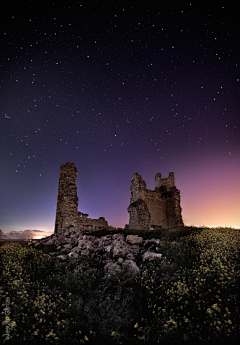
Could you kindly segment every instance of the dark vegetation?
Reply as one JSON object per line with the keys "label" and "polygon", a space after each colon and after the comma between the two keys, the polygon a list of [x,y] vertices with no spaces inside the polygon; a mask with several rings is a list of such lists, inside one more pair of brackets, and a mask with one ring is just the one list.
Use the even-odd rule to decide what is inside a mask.
{"label": "dark vegetation", "polygon": [[[54,249],[43,247],[38,249],[17,243],[0,242],[0,259],[2,315],[4,320],[5,302],[7,296],[10,300],[10,339],[6,341],[6,318],[1,325],[1,340],[7,344],[107,344],[175,344],[231,344],[240,340],[240,231],[228,228],[213,228],[179,227],[179,228],[144,231],[122,230],[125,236],[129,234],[137,234],[145,239],[152,238],[160,239],[162,243],[161,249],[162,259],[144,264],[139,274],[135,275],[126,269],[110,277],[105,276],[102,264],[89,257],[83,257],[57,262],[48,253]],[[122,231],[110,232],[106,230],[90,235],[99,236],[121,232]]]}

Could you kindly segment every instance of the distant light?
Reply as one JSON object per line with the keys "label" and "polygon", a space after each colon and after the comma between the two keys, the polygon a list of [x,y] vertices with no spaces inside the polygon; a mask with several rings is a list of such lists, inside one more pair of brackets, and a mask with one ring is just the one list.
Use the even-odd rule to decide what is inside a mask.
{"label": "distant light", "polygon": [[203,224],[205,225],[199,225],[193,224],[195,225],[191,224],[192,225],[188,224],[184,224],[187,226],[199,227],[206,228],[204,227],[211,228],[226,228],[239,229],[240,231],[240,227],[236,227],[229,225],[217,225],[213,226],[207,225]]}

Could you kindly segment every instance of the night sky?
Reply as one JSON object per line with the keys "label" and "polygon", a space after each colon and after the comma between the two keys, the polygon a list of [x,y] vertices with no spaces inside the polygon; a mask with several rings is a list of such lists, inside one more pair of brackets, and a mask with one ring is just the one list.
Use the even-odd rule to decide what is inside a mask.
{"label": "night sky", "polygon": [[78,168],[78,183],[79,211],[86,213],[92,218],[105,217],[109,225],[122,227],[129,222],[130,185],[134,173],[138,172],[146,182],[148,189],[155,189],[155,173],[160,172],[164,178],[174,171],[176,186],[180,191],[183,220],[186,225],[240,227],[240,24],[240,15],[235,1],[101,1],[42,1],[17,1],[6,1],[1,5],[0,84],[0,228],[8,237],[47,236],[54,232],[60,165],[73,161]]}

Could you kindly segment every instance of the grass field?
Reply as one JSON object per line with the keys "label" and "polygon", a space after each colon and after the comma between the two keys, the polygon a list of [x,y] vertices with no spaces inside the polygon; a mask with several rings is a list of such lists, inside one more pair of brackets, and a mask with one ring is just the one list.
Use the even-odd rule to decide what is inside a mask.
{"label": "grass field", "polygon": [[[58,262],[45,252],[19,243],[0,241],[1,282],[0,294],[1,298],[1,341],[5,344],[106,344],[230,344],[239,342],[240,326],[240,230],[228,228],[214,228],[180,227],[178,228],[149,231],[121,231],[126,234],[137,234],[145,239],[150,238],[159,238],[163,243],[161,249],[162,259],[144,264],[138,276],[126,270],[104,280],[104,265],[87,256]],[[107,233],[103,231],[95,235],[102,236]]]}

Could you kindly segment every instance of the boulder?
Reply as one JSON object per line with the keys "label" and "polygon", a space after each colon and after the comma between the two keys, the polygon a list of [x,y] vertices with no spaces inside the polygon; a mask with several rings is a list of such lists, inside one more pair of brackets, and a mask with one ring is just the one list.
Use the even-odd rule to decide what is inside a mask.
{"label": "boulder", "polygon": [[87,239],[82,239],[84,240],[79,240],[78,245],[79,248],[82,249],[89,249],[92,243],[91,241]]}
{"label": "boulder", "polygon": [[97,238],[92,242],[92,246],[97,247],[103,247],[103,243],[101,242],[103,242],[101,238]]}
{"label": "boulder", "polygon": [[65,243],[70,243],[71,241],[71,239],[67,237],[65,237],[64,240]]}
{"label": "boulder", "polygon": [[83,235],[82,239],[85,240],[91,240],[89,241],[95,240],[96,237],[95,236],[87,235]]}
{"label": "boulder", "polygon": [[123,268],[126,268],[132,271],[137,274],[137,272],[138,274],[140,270],[136,263],[132,260],[125,260],[122,265]]}
{"label": "boulder", "polygon": [[89,249],[84,249],[81,251],[81,255],[84,256],[88,256],[90,253]]}
{"label": "boulder", "polygon": [[65,260],[67,257],[67,255],[60,255],[56,256],[56,259],[62,261],[60,260]]}
{"label": "boulder", "polygon": [[44,243],[46,245],[54,245],[55,244],[55,240],[53,238],[49,240]]}
{"label": "boulder", "polygon": [[80,255],[76,252],[70,252],[68,255],[68,257],[73,258],[78,258],[79,256]]}
{"label": "boulder", "polygon": [[124,234],[115,234],[112,236],[113,240],[114,240],[118,238],[122,238],[124,241]]}
{"label": "boulder", "polygon": [[130,253],[126,255],[126,259],[128,260],[132,260],[131,261],[135,259],[135,257],[133,256],[134,255]]}
{"label": "boulder", "polygon": [[71,244],[67,244],[63,246],[65,249],[72,249],[72,245]]}
{"label": "boulder", "polygon": [[143,241],[143,238],[141,237],[136,236],[138,235],[128,235],[126,238],[126,242],[130,243],[131,244],[137,244],[141,245]]}
{"label": "boulder", "polygon": [[155,260],[159,258],[160,259],[162,258],[162,254],[159,254],[151,252],[145,252],[143,255],[143,262],[147,261],[151,261]]}
{"label": "boulder", "polygon": [[71,252],[74,253],[78,253],[82,250],[77,246],[77,247],[72,248]]}
{"label": "boulder", "polygon": [[131,251],[131,246],[121,239],[120,241],[117,241],[113,249],[113,257],[116,258],[120,257],[125,258],[127,254]]}
{"label": "boulder", "polygon": [[110,254],[112,252],[113,246],[114,245],[109,245],[105,247],[104,248],[104,249],[106,252]]}
{"label": "boulder", "polygon": [[123,258],[119,257],[117,261],[117,264],[118,262],[121,266],[123,264],[124,260]]}
{"label": "boulder", "polygon": [[114,262],[109,262],[104,266],[104,270],[108,276],[115,273],[116,272],[121,271],[121,268],[119,264]]}

